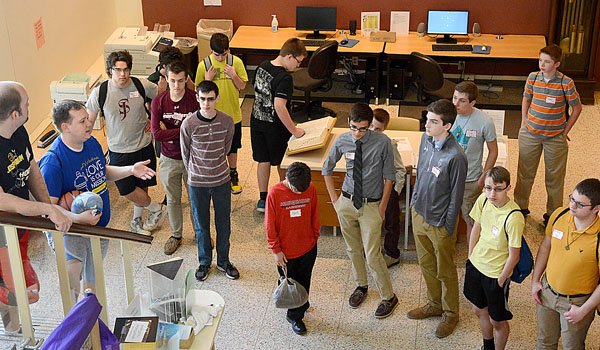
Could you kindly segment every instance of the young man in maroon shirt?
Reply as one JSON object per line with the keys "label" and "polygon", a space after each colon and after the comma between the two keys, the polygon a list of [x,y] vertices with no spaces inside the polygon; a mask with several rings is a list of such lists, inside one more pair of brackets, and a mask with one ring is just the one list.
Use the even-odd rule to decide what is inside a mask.
{"label": "young man in maroon shirt", "polygon": [[[311,182],[310,168],[306,164],[299,162],[294,162],[289,167],[284,180],[271,188],[268,194],[266,207],[265,224],[269,246],[273,253],[280,276],[284,275],[283,267],[287,269],[287,276],[297,281],[309,292],[312,271],[317,255],[317,241],[320,235],[320,220],[318,210],[316,190]],[[301,335],[306,333],[306,326],[302,320],[309,305],[308,300],[304,305],[287,311],[287,319],[295,333]]]}

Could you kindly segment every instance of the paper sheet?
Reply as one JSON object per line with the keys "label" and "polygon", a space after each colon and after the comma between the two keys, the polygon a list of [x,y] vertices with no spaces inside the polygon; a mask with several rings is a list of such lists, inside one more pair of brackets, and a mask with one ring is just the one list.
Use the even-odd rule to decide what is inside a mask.
{"label": "paper sheet", "polygon": [[145,321],[133,321],[130,327],[124,342],[131,343],[139,343],[143,341],[146,330],[148,328],[149,322]]}
{"label": "paper sheet", "polygon": [[397,147],[399,152],[412,152],[412,147],[407,137],[397,137],[392,139],[397,143]]}
{"label": "paper sheet", "polygon": [[380,12],[361,12],[361,33],[364,37],[370,34],[370,32],[375,32],[380,30]]}
{"label": "paper sheet", "polygon": [[222,1],[220,0],[204,0],[204,6],[222,6]]}
{"label": "paper sheet", "polygon": [[486,113],[492,120],[496,129],[497,139],[501,140],[503,135],[504,127],[505,111],[503,110],[495,110],[483,109],[482,112]]}
{"label": "paper sheet", "polygon": [[396,34],[401,34],[408,35],[409,31],[409,23],[410,11],[391,11],[390,22],[390,32],[396,32]]}

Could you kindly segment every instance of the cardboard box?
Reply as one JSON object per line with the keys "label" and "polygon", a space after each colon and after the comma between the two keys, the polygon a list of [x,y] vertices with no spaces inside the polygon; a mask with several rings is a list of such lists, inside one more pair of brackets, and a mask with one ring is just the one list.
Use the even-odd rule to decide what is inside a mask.
{"label": "cardboard box", "polygon": [[198,60],[201,61],[211,53],[210,44],[210,37],[215,33],[222,33],[228,36],[231,41],[233,34],[233,21],[229,19],[200,19],[197,24],[198,52]]}
{"label": "cardboard box", "polygon": [[371,32],[370,37],[370,41],[377,42],[389,42],[394,43],[396,40],[396,33],[394,32],[379,31],[377,32]]}

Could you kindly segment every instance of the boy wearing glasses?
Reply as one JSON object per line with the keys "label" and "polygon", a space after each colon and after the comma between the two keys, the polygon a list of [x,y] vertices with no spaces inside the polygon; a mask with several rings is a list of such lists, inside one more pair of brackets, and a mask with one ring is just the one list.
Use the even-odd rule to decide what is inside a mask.
{"label": "boy wearing glasses", "polygon": [[271,167],[276,165],[281,182],[285,177],[285,170],[281,169],[280,165],[286,150],[289,138],[293,135],[298,138],[302,137],[305,133],[303,129],[296,127],[289,113],[293,91],[293,81],[289,72],[299,67],[303,59],[308,55],[304,45],[298,38],[291,38],[286,41],[282,47],[276,59],[262,62],[256,71],[255,80],[255,100],[253,106],[251,120],[251,142],[254,161],[258,162],[257,173],[259,192],[259,199],[256,210],[264,213],[266,201]]}
{"label": "boy wearing glasses", "polygon": [[230,171],[231,185],[231,193],[238,194],[242,192],[242,188],[239,182],[239,176],[237,170],[237,152],[242,146],[241,142],[242,136],[242,114],[239,99],[239,91],[245,88],[248,78],[243,62],[239,57],[230,54],[229,49],[229,39],[227,35],[220,33],[216,33],[211,36],[210,43],[212,53],[199,64],[197,69],[195,82],[197,87],[202,81],[207,80],[215,82],[219,88],[220,94],[219,101],[216,106],[217,109],[229,115],[233,118],[235,131],[231,149],[227,157]]}
{"label": "boy wearing glasses", "polygon": [[434,316],[443,316],[434,334],[439,338],[447,337],[452,333],[459,319],[459,303],[457,269],[454,262],[455,244],[456,240],[455,229],[460,208],[462,203],[467,167],[467,160],[465,154],[453,135],[449,132],[456,117],[456,108],[450,101],[441,99],[432,103],[427,107],[426,131],[423,135],[419,149],[418,171],[411,202],[413,229],[419,264],[427,286],[428,300],[426,305],[409,311],[407,316],[412,319],[422,319]]}
{"label": "boy wearing glasses", "polygon": [[[129,166],[141,161],[150,159],[149,169],[156,170],[156,158],[152,142],[150,122],[147,117],[144,99],[131,79],[132,56],[126,51],[118,51],[110,54],[106,61],[106,71],[109,77],[104,107],[100,108],[100,86],[94,89],[85,105],[87,109],[91,123],[95,122],[99,112],[102,110],[106,123],[106,132],[110,161],[110,165],[119,166]],[[167,213],[167,207],[152,200],[148,193],[148,187],[156,185],[156,177],[146,180],[130,176],[115,182],[119,193],[134,204],[133,215],[130,226],[133,232],[149,235],[151,231],[157,228],[161,220]],[[144,88],[145,96],[154,99],[159,91],[156,85],[143,78],[139,80]],[[142,223],[142,215],[145,208],[151,213],[146,221]]]}
{"label": "boy wearing glasses", "polygon": [[[398,299],[393,291],[390,276],[380,248],[381,228],[389,198],[395,179],[394,157],[391,141],[386,135],[368,130],[373,118],[373,112],[367,104],[357,103],[351,108],[348,120],[350,131],[342,134],[335,140],[323,165],[322,173],[327,189],[340,223],[341,229],[347,248],[347,253],[352,263],[352,269],[356,288],[349,298],[350,308],[358,308],[366,298],[368,289],[366,264],[369,266],[382,299],[375,312],[375,318],[385,318],[392,314],[398,303]],[[347,171],[343,183],[341,197],[336,192],[332,176],[334,167],[343,155],[345,159]]]}
{"label": "boy wearing glasses", "polygon": [[560,207],[553,212],[549,219],[544,238],[539,248],[533,273],[531,295],[537,305],[538,336],[537,349],[557,349],[558,341],[561,336],[563,349],[585,349],[585,341],[588,330],[594,318],[595,310],[600,302],[600,287],[599,283],[600,267],[598,260],[598,242],[600,231],[600,221],[597,216],[600,209],[600,180],[591,177],[578,183],[570,197],[569,207]]}
{"label": "boy wearing glasses", "polygon": [[463,292],[466,298],[471,302],[473,313],[478,317],[483,339],[483,350],[501,350],[505,349],[510,329],[508,322],[513,316],[508,307],[508,301],[510,277],[515,266],[519,260],[519,254],[524,226],[524,219],[517,204],[507,196],[511,187],[509,170],[498,166],[491,169],[485,173],[484,192],[476,201],[470,213],[474,221],[469,243],[468,259],[466,265],[464,288]]}
{"label": "boy wearing glasses", "polygon": [[194,218],[194,225],[198,250],[199,267],[194,275],[199,282],[206,279],[209,273],[212,260],[212,249],[210,233],[210,208],[212,199],[215,217],[217,264],[217,269],[224,272],[227,278],[234,279],[239,278],[239,272],[231,263],[229,259],[230,237],[230,221],[231,199],[230,178],[226,158],[232,143],[234,131],[233,120],[230,116],[216,109],[216,104],[219,99],[219,90],[216,84],[210,81],[203,81],[198,85],[197,98],[201,109],[183,121],[180,130],[180,142],[182,159],[187,175],[187,182],[191,208]]}

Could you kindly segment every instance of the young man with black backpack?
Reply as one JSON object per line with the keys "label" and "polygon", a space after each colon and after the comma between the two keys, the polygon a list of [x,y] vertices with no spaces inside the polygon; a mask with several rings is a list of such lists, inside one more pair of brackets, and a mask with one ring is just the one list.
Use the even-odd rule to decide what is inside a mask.
{"label": "young man with black backpack", "polygon": [[[150,114],[145,104],[146,97],[153,98],[157,96],[158,90],[156,85],[151,83],[146,79],[139,79],[130,76],[132,64],[132,57],[126,50],[110,53],[106,61],[106,70],[110,79],[94,89],[86,104],[91,123],[95,123],[98,113],[102,110],[106,123],[107,142],[110,160],[110,165],[121,166],[133,165],[137,162],[150,159],[149,167],[156,172],[156,159],[150,131]],[[148,186],[156,186],[156,179],[143,180],[130,176],[115,182],[120,194],[135,204],[131,227],[134,232],[148,234],[157,227],[161,220],[167,213],[167,207],[152,200],[148,194]],[[144,209],[150,210],[150,215],[146,221],[142,223],[142,214]]]}
{"label": "young man with black backpack", "polygon": [[484,193],[478,197],[470,213],[474,223],[470,238],[463,294],[471,302],[473,313],[478,317],[483,339],[483,350],[501,350],[505,349],[510,330],[508,322],[513,316],[508,307],[508,299],[510,280],[514,268],[518,262],[521,245],[521,240],[525,223],[519,207],[508,195],[510,188],[510,174],[507,169],[498,166],[486,171],[484,181]]}
{"label": "young man with black backpack", "polygon": [[594,311],[600,303],[600,288],[599,281],[600,269],[598,257],[598,246],[600,235],[600,220],[597,215],[600,210],[600,183],[599,179],[589,178],[578,183],[570,197],[569,207],[561,207],[555,210],[550,217],[544,238],[539,248],[533,273],[531,295],[537,305],[538,336],[537,349],[557,349],[559,337],[562,337],[562,349],[585,349],[585,341],[588,330],[594,318]]}

